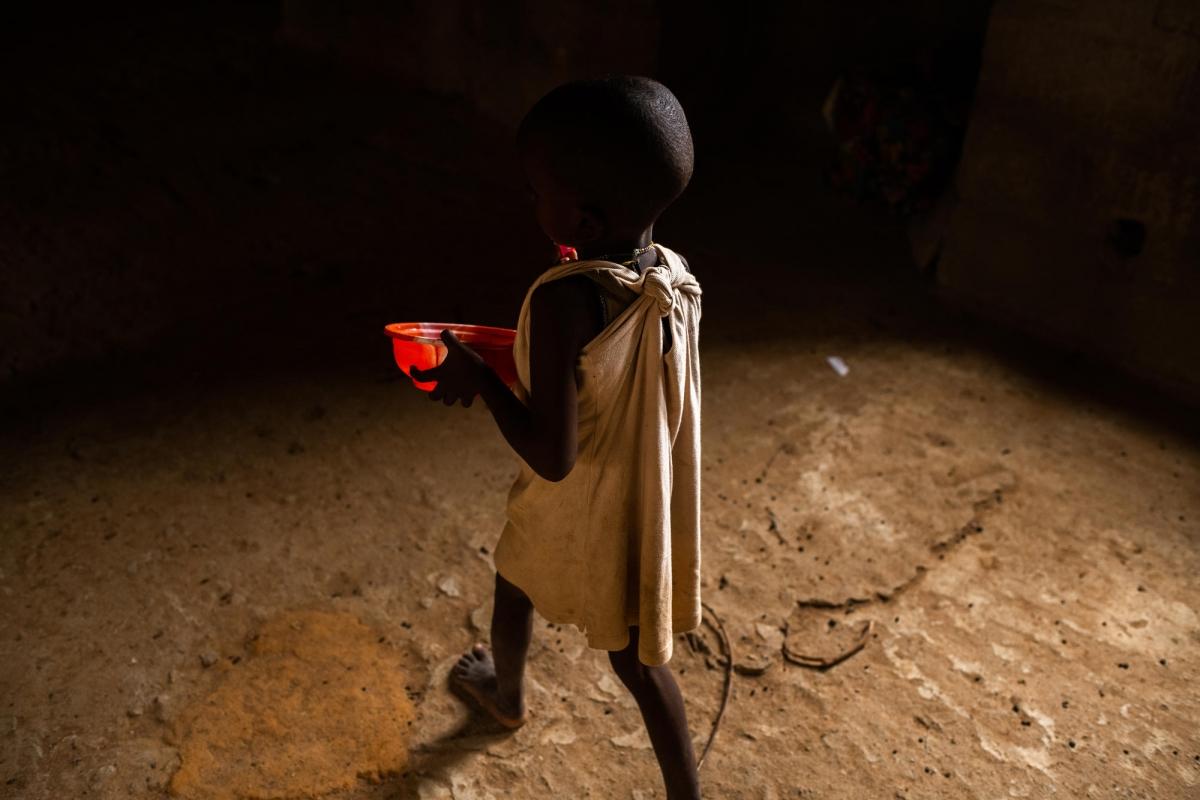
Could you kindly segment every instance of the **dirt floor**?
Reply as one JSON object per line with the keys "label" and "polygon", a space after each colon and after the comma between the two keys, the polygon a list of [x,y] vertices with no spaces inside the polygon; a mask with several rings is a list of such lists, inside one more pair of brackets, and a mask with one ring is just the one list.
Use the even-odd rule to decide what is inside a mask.
{"label": "dirt floor", "polygon": [[[660,238],[688,255],[704,286],[704,582],[708,624],[674,656],[698,749],[708,740],[731,671],[728,706],[702,773],[706,798],[1153,798],[1200,798],[1200,449],[1194,436],[1112,376],[978,333],[973,322],[950,319],[907,274],[899,228],[840,206],[807,184],[771,218],[746,209],[745,197],[786,189],[774,172],[740,169],[698,183]],[[482,408],[445,410],[399,381],[378,326],[417,313],[502,322],[539,265],[512,273],[505,259],[458,256],[417,299],[391,286],[368,299],[354,279],[311,285],[311,270],[263,307],[293,304],[310,323],[281,329],[232,311],[220,335],[165,357],[67,374],[12,401],[0,471],[0,796],[16,798],[409,798],[663,798],[656,765],[630,697],[574,629],[541,624],[528,670],[532,721],[516,734],[501,733],[446,692],[446,672],[465,647],[487,634],[494,545],[516,464]],[[427,164],[418,152],[384,168],[357,210],[380,203],[395,182],[431,201],[354,230],[358,255],[366,237],[443,230],[446,214],[508,202],[505,186]],[[385,138],[322,174],[323,191],[337,197],[359,171],[405,150]],[[335,137],[300,153],[268,152],[281,183],[306,170]],[[824,672],[811,667],[861,644],[863,649]],[[340,209],[330,202],[328,240],[337,244]],[[721,659],[720,625],[728,632],[733,662]],[[849,374],[835,373],[826,357],[844,358]],[[484,218],[492,233],[516,217]]]}
{"label": "dirt floor", "polygon": [[[548,626],[537,633],[530,668],[532,722],[512,736],[476,721],[444,688],[447,669],[488,620],[490,560],[514,463],[482,409],[448,411],[387,377],[383,349],[371,379],[354,369],[236,383],[209,392],[155,395],[79,412],[9,448],[2,487],[3,794],[21,798],[107,797],[249,797],[661,797],[655,765],[635,709],[597,654],[573,630]],[[975,349],[873,335],[739,341],[717,331],[705,350],[705,599],[728,629],[736,664],[762,675],[734,674],[727,712],[703,773],[709,798],[1199,797],[1200,559],[1200,452],[1165,431],[1050,387]],[[722,698],[723,664],[682,643],[675,656],[698,746],[705,741]],[[394,699],[387,709],[311,685],[341,654],[366,694]],[[835,656],[870,622],[863,650],[825,673],[791,663],[782,654]],[[294,641],[264,652],[262,638],[281,627]],[[835,353],[851,370],[841,378],[823,360]]]}

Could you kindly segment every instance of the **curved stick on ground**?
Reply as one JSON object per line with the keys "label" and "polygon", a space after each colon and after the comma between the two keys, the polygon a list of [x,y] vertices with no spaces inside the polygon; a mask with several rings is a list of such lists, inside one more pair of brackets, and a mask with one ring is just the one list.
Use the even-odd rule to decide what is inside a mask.
{"label": "curved stick on ground", "polygon": [[702,766],[714,743],[731,695],[733,667],[733,657],[731,644],[720,617],[711,606],[706,603],[702,603],[702,609],[708,612],[715,624],[706,616],[703,621],[720,637],[725,670],[722,701],[717,715],[713,723],[709,737],[697,763],[698,771]]}
{"label": "curved stick on ground", "polygon": [[863,625],[854,644],[848,649],[840,654],[828,658],[801,654],[791,650],[787,645],[786,636],[782,649],[782,653],[785,660],[796,665],[820,671],[825,671],[845,661],[863,649],[873,628],[873,620],[867,620]]}

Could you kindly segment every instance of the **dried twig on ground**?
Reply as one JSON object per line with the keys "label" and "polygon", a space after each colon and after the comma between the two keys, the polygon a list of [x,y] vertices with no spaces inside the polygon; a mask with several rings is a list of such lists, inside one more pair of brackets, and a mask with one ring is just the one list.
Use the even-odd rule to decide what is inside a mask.
{"label": "dried twig on ground", "polygon": [[825,671],[845,661],[863,649],[873,628],[873,620],[867,620],[863,624],[854,643],[845,651],[837,655],[830,657],[810,656],[798,653],[790,649],[785,638],[782,650],[784,659],[793,664],[820,671]]}
{"label": "dried twig on ground", "polygon": [[722,701],[707,742],[697,762],[697,768],[702,767],[705,760],[712,747],[719,729],[731,695],[733,667],[733,657],[731,644],[720,616],[707,603],[702,603],[702,608],[709,613],[710,618],[706,616],[703,621],[720,637],[722,651],[721,655],[725,671]]}

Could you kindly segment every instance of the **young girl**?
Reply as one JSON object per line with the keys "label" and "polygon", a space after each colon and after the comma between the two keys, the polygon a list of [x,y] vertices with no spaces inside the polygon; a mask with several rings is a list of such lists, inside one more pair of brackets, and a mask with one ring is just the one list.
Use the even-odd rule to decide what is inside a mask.
{"label": "young girl", "polygon": [[536,104],[521,124],[517,142],[542,229],[556,244],[574,246],[580,259],[555,265],[534,282],[521,309],[514,352],[519,380],[515,395],[479,357],[447,331],[442,334],[449,352],[441,365],[412,377],[438,383],[430,398],[469,406],[477,395],[484,399],[504,437],[524,462],[508,499],[507,523],[495,551],[496,580],[490,651],[480,643],[461,658],[451,680],[505,726],[517,728],[526,720],[522,680],[535,607],[550,622],[575,624],[585,633],[590,647],[609,651],[612,666],[640,708],[671,799],[701,797],[681,693],[668,666],[674,636],[700,625],[700,381],[698,351],[701,290],[681,256],[651,240],[654,221],[688,184],[694,163],[691,137],[682,108],[669,89],[647,78],[618,77],[561,85]]}

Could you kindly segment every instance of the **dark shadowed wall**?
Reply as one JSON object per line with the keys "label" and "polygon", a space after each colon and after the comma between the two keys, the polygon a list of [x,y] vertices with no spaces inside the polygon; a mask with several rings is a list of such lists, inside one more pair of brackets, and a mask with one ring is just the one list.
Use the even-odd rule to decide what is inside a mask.
{"label": "dark shadowed wall", "polygon": [[281,34],[291,44],[330,54],[342,61],[386,73],[406,83],[437,92],[465,96],[485,113],[514,127],[530,104],[556,85],[576,76],[610,72],[655,73],[659,55],[661,17],[656,0],[618,0],[602,3],[566,3],[549,0],[525,0],[519,3],[449,0],[442,2],[393,2],[369,0],[335,4],[318,0],[284,0]]}
{"label": "dark shadowed wall", "polygon": [[997,4],[990,24],[976,100],[957,180],[958,194],[938,274],[949,296],[1010,324],[1144,376],[1173,393],[1200,400],[1200,3],[1187,0],[1010,0]]}
{"label": "dark shadowed wall", "polygon": [[[826,144],[818,111],[831,82],[848,65],[866,59],[885,60],[950,40],[980,40],[989,3],[984,0],[869,0],[754,4],[624,0],[609,3],[458,0],[415,2],[289,0],[272,3],[136,4],[78,9],[48,2],[24,11],[0,9],[0,60],[13,80],[0,82],[0,106],[12,112],[0,119],[0,380],[27,379],[155,349],[212,365],[271,331],[355,323],[364,332],[392,314],[473,314],[497,323],[511,320],[481,305],[483,297],[510,311],[521,291],[485,274],[446,288],[438,276],[472,269],[482,253],[538,254],[541,242],[512,171],[510,133],[526,106],[558,81],[612,71],[648,73],[671,84],[686,105],[697,141],[697,183],[756,161],[797,179],[796,190],[730,194],[729,202],[777,220],[820,197],[819,168]],[[734,238],[788,237],[790,230],[731,231]]]}
{"label": "dark shadowed wall", "polygon": [[[851,65],[897,63],[934,49],[959,49],[964,85],[976,80],[971,60],[983,52],[983,65],[938,274],[947,296],[1017,328],[1131,371],[1181,397],[1200,398],[1200,177],[1200,6],[1190,0],[1007,0],[990,13],[991,2],[935,0],[716,4],[637,0],[603,3],[406,2],[286,0],[277,4],[213,4],[202,10],[148,5],[137,12],[7,16],[2,34],[6,74],[22,76],[0,87],[5,116],[0,131],[0,380],[39,375],[75,362],[125,356],[170,341],[217,348],[216,330],[235,345],[267,327],[341,314],[374,326],[379,314],[477,312],[473,298],[488,297],[507,309],[520,290],[484,280],[462,281],[441,309],[429,304],[448,293],[423,263],[468,268],[475,252],[533,252],[540,239],[521,203],[508,140],[524,109],[548,88],[570,78],[613,72],[647,73],[672,85],[688,109],[698,143],[697,181],[735,172],[753,160],[785,176],[770,190],[730,196],[731,203],[762,208],[762,219],[787,219],[790,180],[811,208],[827,143],[819,112],[832,81]],[[788,237],[776,224],[743,237]],[[406,192],[410,185],[439,186],[437,194]]]}

